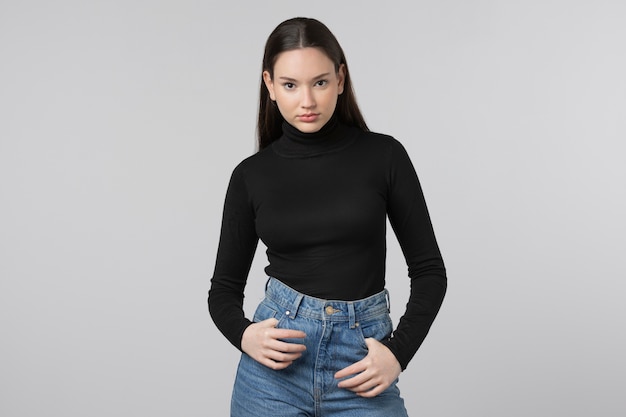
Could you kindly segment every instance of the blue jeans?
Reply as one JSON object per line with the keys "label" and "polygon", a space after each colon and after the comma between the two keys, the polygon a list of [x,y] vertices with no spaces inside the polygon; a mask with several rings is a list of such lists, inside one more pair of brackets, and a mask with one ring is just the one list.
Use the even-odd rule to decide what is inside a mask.
{"label": "blue jeans", "polygon": [[266,296],[255,312],[254,321],[258,322],[270,318],[279,319],[277,327],[305,331],[307,338],[296,342],[306,344],[307,351],[286,369],[276,371],[262,365],[243,352],[238,368],[231,403],[231,417],[328,417],[408,417],[397,384],[397,380],[381,394],[373,398],[363,398],[348,390],[337,387],[339,381],[333,377],[336,372],[364,358],[368,352],[365,339],[371,337],[381,340],[390,336],[392,329],[386,290],[365,299],[350,302],[319,299],[302,294],[271,277],[267,285]]}

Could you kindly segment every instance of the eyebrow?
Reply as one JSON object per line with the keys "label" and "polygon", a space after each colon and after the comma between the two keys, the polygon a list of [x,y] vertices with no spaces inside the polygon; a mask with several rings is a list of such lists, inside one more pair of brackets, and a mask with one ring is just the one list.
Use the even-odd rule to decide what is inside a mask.
{"label": "eyebrow", "polygon": [[[328,73],[325,73],[318,75],[311,80],[317,80],[326,77],[330,75],[330,73],[326,72]],[[291,82],[295,82],[298,80],[289,77],[281,76],[279,79]]]}

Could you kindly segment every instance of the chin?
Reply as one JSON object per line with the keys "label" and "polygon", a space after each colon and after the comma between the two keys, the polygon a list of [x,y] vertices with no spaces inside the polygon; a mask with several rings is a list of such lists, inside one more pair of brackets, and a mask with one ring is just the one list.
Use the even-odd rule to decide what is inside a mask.
{"label": "chin", "polygon": [[299,130],[304,133],[314,133],[319,131],[321,127],[317,126],[312,126],[308,124],[304,126],[298,126],[298,130]]}
{"label": "chin", "polygon": [[317,121],[314,123],[299,123],[296,125],[297,129],[304,133],[313,133],[317,132],[323,127],[326,122],[327,121]]}

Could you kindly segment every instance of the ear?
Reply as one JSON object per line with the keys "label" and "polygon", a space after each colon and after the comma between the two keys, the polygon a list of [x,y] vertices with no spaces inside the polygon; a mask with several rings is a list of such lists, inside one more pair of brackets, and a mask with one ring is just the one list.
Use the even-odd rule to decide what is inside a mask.
{"label": "ear", "polygon": [[346,69],[344,64],[341,64],[337,72],[338,84],[338,94],[340,95],[343,93],[344,89],[345,77]]}
{"label": "ear", "polygon": [[270,97],[270,99],[274,101],[276,100],[274,90],[274,84],[269,72],[267,71],[263,71],[262,77],[266,87],[268,90]]}

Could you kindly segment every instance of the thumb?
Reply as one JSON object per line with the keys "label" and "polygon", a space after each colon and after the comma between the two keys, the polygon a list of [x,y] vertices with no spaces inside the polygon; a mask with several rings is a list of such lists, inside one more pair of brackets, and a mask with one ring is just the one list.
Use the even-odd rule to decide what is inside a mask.
{"label": "thumb", "polygon": [[271,328],[275,328],[278,322],[279,321],[275,318],[270,318],[259,322],[259,324],[260,326],[266,328],[264,327]]}
{"label": "thumb", "polygon": [[366,345],[368,348],[370,350],[380,343],[379,341],[374,338],[369,337],[371,338],[365,338]]}

